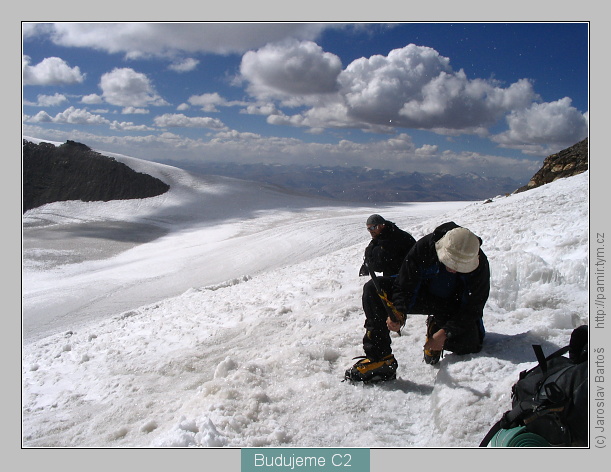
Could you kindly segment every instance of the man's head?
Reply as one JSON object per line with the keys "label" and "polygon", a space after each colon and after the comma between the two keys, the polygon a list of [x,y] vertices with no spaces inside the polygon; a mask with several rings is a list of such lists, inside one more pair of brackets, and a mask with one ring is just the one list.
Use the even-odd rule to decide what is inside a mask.
{"label": "man's head", "polygon": [[458,227],[448,231],[440,240],[435,243],[436,252],[439,259],[446,267],[452,271],[463,273],[468,273],[473,271],[479,266],[479,259],[480,239],[467,228]]}
{"label": "man's head", "polygon": [[376,238],[381,232],[385,228],[386,220],[381,216],[377,214],[373,214],[367,219],[366,224],[367,230],[371,233],[372,238]]}

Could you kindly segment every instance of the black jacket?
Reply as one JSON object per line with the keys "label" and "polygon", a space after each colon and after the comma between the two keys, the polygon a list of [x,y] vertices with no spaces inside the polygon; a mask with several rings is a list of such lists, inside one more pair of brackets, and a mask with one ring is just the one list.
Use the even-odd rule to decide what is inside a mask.
{"label": "black jacket", "polygon": [[[433,314],[440,328],[444,328],[448,336],[458,335],[464,331],[466,326],[476,321],[483,316],[483,309],[489,295],[490,287],[490,272],[488,260],[481,247],[479,253],[479,265],[473,272],[466,274],[457,272],[455,289],[452,295],[443,299],[436,297],[429,292],[429,288],[436,278],[445,267],[438,259],[435,247],[435,243],[449,231],[460,226],[453,222],[448,222],[437,227],[434,232],[421,238],[412,248],[402,265],[393,288],[393,302],[398,310],[403,313],[414,313]],[[413,311],[423,308],[427,311]]]}
{"label": "black jacket", "polygon": [[[408,233],[397,227],[395,223],[386,220],[384,229],[377,238],[371,240],[365,251],[365,260],[368,261],[370,268],[376,272],[382,272],[384,276],[392,276],[397,274],[405,257],[416,242],[414,238]],[[360,272],[361,275],[368,275],[368,272],[364,264]]]}

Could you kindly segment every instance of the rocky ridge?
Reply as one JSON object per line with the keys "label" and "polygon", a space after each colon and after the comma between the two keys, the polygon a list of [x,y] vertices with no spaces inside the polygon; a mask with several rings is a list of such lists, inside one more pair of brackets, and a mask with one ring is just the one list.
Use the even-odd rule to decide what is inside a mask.
{"label": "rocky ridge", "polygon": [[23,167],[23,190],[22,213],[50,202],[71,200],[92,201],[102,201],[145,198],[159,195],[168,191],[170,186],[155,177],[135,171],[126,165],[92,150],[86,145],[69,140],[60,146],[43,142],[36,144],[24,139],[22,159]]}
{"label": "rocky ridge", "polygon": [[558,179],[573,176],[579,174],[588,170],[589,155],[588,138],[585,139],[576,144],[557,153],[549,156],[545,159],[541,168],[531,179],[526,185],[517,189],[515,193],[522,192],[554,181]]}

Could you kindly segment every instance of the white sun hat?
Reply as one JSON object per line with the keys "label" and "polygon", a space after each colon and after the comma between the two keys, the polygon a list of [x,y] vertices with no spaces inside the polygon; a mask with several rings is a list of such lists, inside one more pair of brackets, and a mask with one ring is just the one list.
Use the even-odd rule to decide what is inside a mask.
{"label": "white sun hat", "polygon": [[479,264],[479,257],[480,241],[478,237],[466,228],[460,227],[449,231],[438,241],[435,244],[436,251],[439,259],[446,267],[461,273],[469,273],[475,270]]}

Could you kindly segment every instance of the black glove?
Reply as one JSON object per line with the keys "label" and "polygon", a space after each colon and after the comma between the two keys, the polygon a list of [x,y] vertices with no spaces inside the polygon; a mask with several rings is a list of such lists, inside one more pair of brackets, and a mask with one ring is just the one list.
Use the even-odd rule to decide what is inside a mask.
{"label": "black glove", "polygon": [[369,274],[369,270],[366,264],[363,264],[360,269],[359,272],[359,276],[368,276]]}

